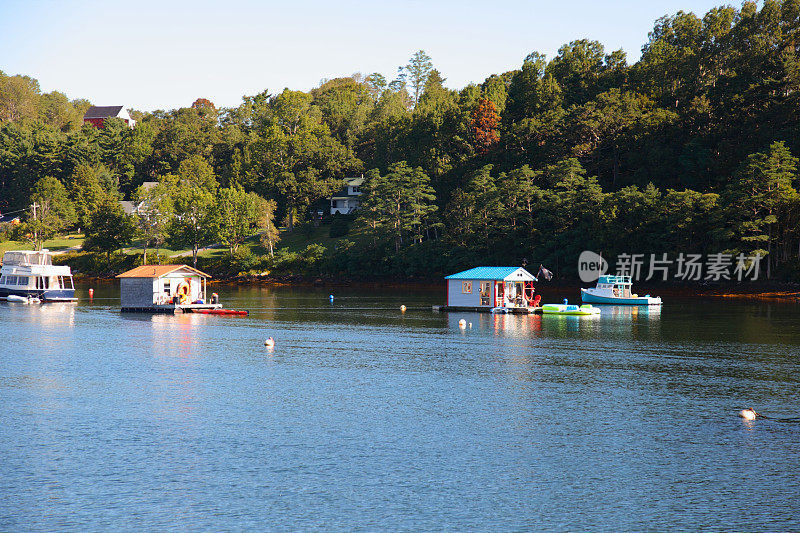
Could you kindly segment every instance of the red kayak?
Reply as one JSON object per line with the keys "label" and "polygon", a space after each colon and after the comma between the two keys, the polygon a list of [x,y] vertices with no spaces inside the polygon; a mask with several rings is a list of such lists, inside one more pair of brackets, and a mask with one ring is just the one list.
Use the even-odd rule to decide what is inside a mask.
{"label": "red kayak", "polygon": [[193,309],[192,311],[195,313],[207,314],[222,315],[247,316],[249,311],[226,309]]}

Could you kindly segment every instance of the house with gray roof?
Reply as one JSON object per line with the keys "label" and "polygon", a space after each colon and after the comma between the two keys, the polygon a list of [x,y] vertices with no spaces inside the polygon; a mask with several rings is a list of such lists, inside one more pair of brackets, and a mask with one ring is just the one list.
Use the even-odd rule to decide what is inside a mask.
{"label": "house with gray roof", "polygon": [[83,118],[84,124],[89,124],[102,129],[104,126],[104,121],[109,118],[119,118],[126,122],[127,125],[132,128],[135,126],[135,122],[124,107],[125,106],[91,106],[86,112]]}

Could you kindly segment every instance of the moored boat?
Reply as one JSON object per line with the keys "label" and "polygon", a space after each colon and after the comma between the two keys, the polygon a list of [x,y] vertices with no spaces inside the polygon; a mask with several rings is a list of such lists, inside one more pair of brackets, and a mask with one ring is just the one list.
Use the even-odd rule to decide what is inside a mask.
{"label": "moored boat", "polygon": [[4,253],[2,267],[0,271],[0,299],[15,301],[15,297],[35,301],[49,302],[64,301],[75,301],[74,292],[74,286],[70,267],[53,265],[50,252],[46,250],[39,251],[8,251]]}
{"label": "moored boat", "polygon": [[580,306],[572,304],[544,304],[542,307],[542,314],[566,315],[587,316],[600,314],[601,310],[589,304],[585,304]]}
{"label": "moored boat", "polygon": [[581,293],[582,301],[586,303],[608,304],[621,305],[661,305],[662,301],[660,297],[653,297],[648,294],[644,296],[640,296],[632,291],[632,282],[630,276],[624,276],[604,275],[599,277],[596,287],[586,289],[582,288]]}
{"label": "moored boat", "polygon": [[25,297],[14,294],[11,294],[6,297],[7,302],[25,303],[23,304],[39,303],[41,299],[31,296]]}

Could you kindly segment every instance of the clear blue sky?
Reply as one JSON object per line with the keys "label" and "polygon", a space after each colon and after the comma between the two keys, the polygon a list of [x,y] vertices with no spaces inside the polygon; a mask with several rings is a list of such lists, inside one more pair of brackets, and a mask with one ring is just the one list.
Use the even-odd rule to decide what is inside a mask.
{"label": "clear blue sky", "polygon": [[122,105],[142,110],[169,109],[190,105],[197,97],[206,97],[219,106],[237,106],[244,94],[255,94],[266,89],[274,93],[286,87],[308,91],[323,79],[359,73],[382,72],[390,81],[415,50],[425,49],[452,89],[473,82],[482,82],[488,75],[518,68],[526,54],[537,50],[552,58],[561,44],[580,38],[598,39],[609,51],[622,48],[634,63],[657,17],[683,10],[701,15],[723,2],[708,0],[574,0],[538,2],[517,0],[494,2],[466,0],[391,1],[331,0],[282,1],[230,0],[135,0],[131,2],[51,0],[0,0],[0,69],[9,74],[26,74],[39,79],[43,92],[60,90],[70,98],[84,97],[98,105]]}

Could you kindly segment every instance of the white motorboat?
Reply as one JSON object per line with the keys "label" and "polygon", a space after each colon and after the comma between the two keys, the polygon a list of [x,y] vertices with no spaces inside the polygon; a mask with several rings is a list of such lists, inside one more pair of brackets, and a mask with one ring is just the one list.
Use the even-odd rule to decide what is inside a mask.
{"label": "white motorboat", "polygon": [[8,251],[4,253],[2,266],[0,270],[0,299],[20,302],[24,300],[29,303],[38,302],[75,301],[73,279],[69,266],[58,266],[52,264],[52,257],[48,249],[39,251]]}
{"label": "white motorboat", "polygon": [[608,304],[621,305],[661,305],[662,301],[660,297],[653,297],[649,295],[641,296],[632,292],[632,282],[630,276],[624,276],[604,275],[599,277],[597,284],[595,288],[581,289],[582,301],[586,303]]}

